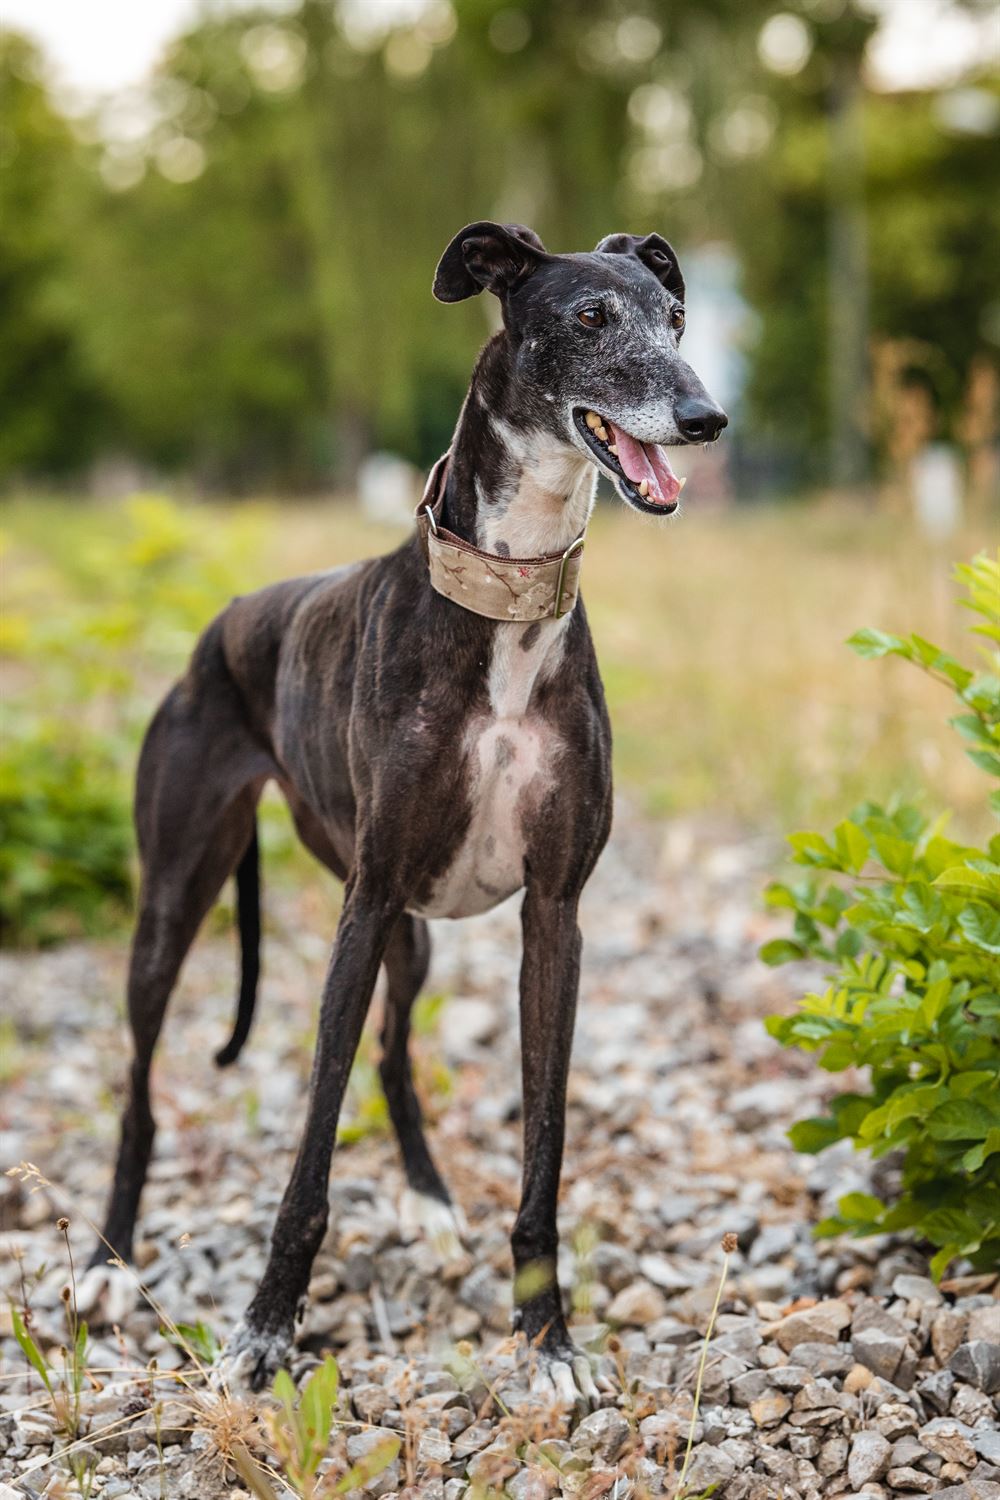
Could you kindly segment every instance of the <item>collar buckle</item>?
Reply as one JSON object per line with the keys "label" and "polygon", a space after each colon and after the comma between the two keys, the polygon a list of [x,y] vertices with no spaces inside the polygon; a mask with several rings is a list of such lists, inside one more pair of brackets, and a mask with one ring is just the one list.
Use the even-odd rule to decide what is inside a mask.
{"label": "collar buckle", "polygon": [[563,605],[564,583],[566,571],[569,560],[581,550],[584,544],[584,536],[581,535],[569,545],[562,555],[555,588],[555,594],[553,606],[553,618],[560,618],[569,612],[575,602],[575,594],[571,604],[564,609]]}

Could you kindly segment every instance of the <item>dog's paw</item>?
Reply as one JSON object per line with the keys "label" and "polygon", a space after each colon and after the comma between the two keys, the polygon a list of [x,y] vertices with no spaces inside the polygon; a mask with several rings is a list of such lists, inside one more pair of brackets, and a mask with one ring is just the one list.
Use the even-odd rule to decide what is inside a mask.
{"label": "dog's paw", "polygon": [[405,1241],[422,1239],[429,1244],[441,1262],[446,1265],[466,1260],[466,1254],[462,1241],[466,1228],[461,1211],[454,1206],[432,1196],[407,1187],[401,1195],[399,1207],[401,1233]]}
{"label": "dog's paw", "polygon": [[209,1383],[212,1389],[233,1395],[257,1392],[271,1385],[279,1369],[288,1365],[293,1350],[293,1329],[291,1325],[278,1330],[259,1330],[242,1321],[233,1332],[209,1372]]}
{"label": "dog's paw", "polygon": [[530,1392],[535,1399],[567,1410],[580,1409],[587,1411],[595,1409],[601,1402],[588,1355],[571,1343],[556,1349],[542,1349],[530,1351],[531,1367]]}
{"label": "dog's paw", "polygon": [[86,1319],[91,1327],[110,1327],[122,1324],[140,1300],[140,1288],[137,1276],[123,1265],[110,1262],[90,1266],[78,1281],[76,1288],[76,1307],[78,1314]]}

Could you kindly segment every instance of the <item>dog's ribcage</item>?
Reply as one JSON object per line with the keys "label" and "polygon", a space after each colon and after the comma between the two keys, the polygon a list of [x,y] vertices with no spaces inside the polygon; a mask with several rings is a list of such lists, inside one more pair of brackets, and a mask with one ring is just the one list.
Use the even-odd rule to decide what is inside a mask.
{"label": "dog's ribcage", "polygon": [[562,657],[563,635],[569,617],[530,624],[501,624],[495,632],[487,679],[490,712],[471,717],[463,741],[468,763],[472,816],[468,831],[451,864],[426,903],[415,910],[427,917],[465,917],[486,911],[518,890],[524,883],[525,829],[554,780],[561,744],[551,725],[533,708],[533,689],[557,668]]}

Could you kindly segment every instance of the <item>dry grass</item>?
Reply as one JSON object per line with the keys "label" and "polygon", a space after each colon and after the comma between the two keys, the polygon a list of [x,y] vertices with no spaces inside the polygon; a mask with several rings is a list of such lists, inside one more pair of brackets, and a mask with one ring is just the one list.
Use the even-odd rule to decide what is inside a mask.
{"label": "dry grass", "polygon": [[[613,504],[601,508],[591,528],[583,576],[584,594],[607,688],[615,736],[617,780],[656,813],[712,810],[763,827],[782,829],[839,816],[864,795],[880,798],[925,787],[935,806],[952,805],[969,832],[976,826],[984,800],[982,779],[966,760],[944,718],[951,708],[945,694],[897,662],[865,663],[843,644],[863,624],[921,633],[969,659],[972,649],[949,579],[951,561],[967,558],[989,539],[969,532],[943,549],[932,547],[897,521],[849,504],[768,506],[700,514],[696,501],[674,522],[647,521]],[[398,533],[368,525],[334,506],[283,506],[271,558],[274,575],[347,560],[392,546]]]}
{"label": "dry grass", "polygon": [[[584,594],[601,661],[614,726],[617,782],[655,814],[710,810],[759,827],[782,830],[841,816],[857,799],[926,788],[933,807],[954,806],[964,832],[975,831],[984,801],[981,779],[962,754],[944,720],[950,709],[945,694],[897,662],[863,663],[842,643],[860,625],[918,631],[970,660],[972,649],[949,579],[951,561],[967,558],[990,539],[971,530],[942,549],[932,547],[899,521],[850,504],[764,506],[705,512],[694,499],[675,522],[647,521],[616,504],[602,506],[591,527],[584,569]],[[251,555],[246,587],[388,550],[406,535],[406,529],[374,525],[340,502],[263,502],[203,506],[195,512],[206,527],[225,528],[239,513],[240,556]],[[45,559],[70,572],[77,547],[117,527],[113,506],[24,501],[8,507],[6,526],[14,541],[14,565]]]}

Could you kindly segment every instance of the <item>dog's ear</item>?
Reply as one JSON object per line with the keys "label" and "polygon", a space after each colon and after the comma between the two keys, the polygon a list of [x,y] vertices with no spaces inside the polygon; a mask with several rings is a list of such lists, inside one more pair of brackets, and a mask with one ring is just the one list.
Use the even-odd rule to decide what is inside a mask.
{"label": "dog's ear", "polygon": [[437,267],[433,287],[434,296],[444,302],[458,302],[487,289],[501,297],[515,289],[548,257],[542,242],[532,230],[517,224],[502,225],[491,221],[478,221],[463,228],[448,245]]}
{"label": "dog's ear", "polygon": [[652,272],[666,289],[679,300],[684,301],[685,286],[677,258],[670,244],[658,234],[652,233],[642,237],[620,233],[607,236],[595,247],[598,253],[626,254],[635,256]]}

